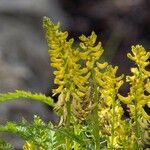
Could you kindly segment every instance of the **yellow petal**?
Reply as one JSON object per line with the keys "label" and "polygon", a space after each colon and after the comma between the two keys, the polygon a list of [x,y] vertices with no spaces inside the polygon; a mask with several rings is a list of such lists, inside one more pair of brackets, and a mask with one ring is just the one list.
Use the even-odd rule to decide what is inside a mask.
{"label": "yellow petal", "polygon": [[119,94],[117,95],[120,100],[121,101],[126,104],[130,104],[132,102],[132,98],[130,96],[126,97],[123,96]]}
{"label": "yellow petal", "polygon": [[62,92],[63,88],[64,88],[63,85],[60,85],[58,88],[53,90],[53,94],[54,92],[53,96],[57,94]]}
{"label": "yellow petal", "polygon": [[97,62],[96,64],[99,69],[103,69],[109,64],[107,62],[103,63],[104,64]]}

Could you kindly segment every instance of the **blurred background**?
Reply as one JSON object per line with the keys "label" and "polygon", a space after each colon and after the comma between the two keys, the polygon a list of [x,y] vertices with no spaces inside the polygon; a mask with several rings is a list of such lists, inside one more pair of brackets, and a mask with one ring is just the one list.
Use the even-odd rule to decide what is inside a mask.
{"label": "blurred background", "polygon": [[[47,54],[47,46],[42,27],[42,19],[44,15],[51,18],[54,23],[61,22],[61,29],[69,31],[69,37],[72,37],[78,40],[78,36],[82,34],[89,35],[94,30],[98,36],[98,40],[102,42],[105,51],[103,59],[104,59],[110,62],[114,65],[118,65],[120,67],[119,74],[123,72],[129,73],[129,69],[133,64],[127,59],[126,54],[130,49],[131,45],[142,44],[148,51],[150,48],[150,1],[148,0],[92,0],[18,0],[0,0],[0,92],[14,91],[15,89],[30,90],[34,92],[40,92],[51,96],[51,90],[53,87],[53,80],[52,69],[49,65],[49,58]],[[48,107],[35,101],[34,102],[26,101],[12,101],[14,102],[5,103],[0,105],[0,123],[6,123],[7,120],[12,121],[19,121],[23,117],[30,121],[32,120],[34,114],[40,115],[43,120],[47,121],[51,120],[55,122],[56,120],[54,116],[48,108]],[[12,136],[8,136],[8,141],[14,145],[18,150],[23,142],[16,137]],[[126,85],[121,91],[125,93],[127,90]]]}

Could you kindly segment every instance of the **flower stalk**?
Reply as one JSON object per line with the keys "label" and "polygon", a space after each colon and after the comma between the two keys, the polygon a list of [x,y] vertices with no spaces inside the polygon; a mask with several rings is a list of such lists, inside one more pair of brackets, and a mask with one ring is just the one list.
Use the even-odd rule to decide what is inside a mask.
{"label": "flower stalk", "polygon": [[93,101],[95,105],[92,116],[93,118],[93,134],[95,142],[95,150],[100,150],[100,129],[99,120],[98,111],[99,105],[98,107],[99,103],[99,96],[98,87],[95,77],[95,72],[93,69],[92,73],[93,89],[94,93],[93,94]]}

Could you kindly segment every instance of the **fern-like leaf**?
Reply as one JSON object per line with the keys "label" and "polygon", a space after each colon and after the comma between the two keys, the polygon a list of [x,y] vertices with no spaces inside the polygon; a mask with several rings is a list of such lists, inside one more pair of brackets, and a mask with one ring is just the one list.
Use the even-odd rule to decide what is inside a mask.
{"label": "fern-like leaf", "polygon": [[80,144],[80,146],[84,147],[86,144],[82,137],[77,135],[71,130],[67,128],[59,128],[61,129],[57,129],[57,133],[64,137],[65,137],[71,140],[72,141],[74,141]]}
{"label": "fern-like leaf", "polygon": [[32,93],[28,91],[29,92],[17,90],[15,92],[1,93],[0,96],[0,102],[2,102],[18,99],[23,98],[28,99],[35,100],[48,104],[50,106],[54,106],[54,103],[52,98],[50,97],[48,97],[43,94],[39,93],[40,94],[34,93]]}
{"label": "fern-like leaf", "polygon": [[2,139],[0,137],[0,150],[14,150],[12,146]]}
{"label": "fern-like leaf", "polygon": [[85,142],[82,138],[82,137],[77,136],[73,131],[65,128],[54,128],[53,124],[51,123],[47,123],[49,124],[44,123],[39,117],[35,116],[34,119],[33,123],[28,123],[26,120],[22,119],[24,120],[20,123],[16,124],[17,123],[8,122],[5,126],[1,125],[0,126],[0,132],[9,132],[17,135],[26,141],[26,143],[24,146],[26,149],[31,146],[30,142],[31,144],[32,142],[32,148],[34,144],[34,146],[40,148],[40,150],[49,150],[49,149],[53,150],[57,150],[61,147],[62,149],[64,146],[64,142],[65,138],[67,138],[80,144],[81,147],[85,147]]}
{"label": "fern-like leaf", "polygon": [[17,135],[29,143],[31,142],[41,150],[48,150],[50,149],[55,150],[55,149],[57,145],[56,137],[54,128],[52,124],[53,123],[47,123],[49,124],[44,123],[39,117],[35,116],[34,119],[33,123],[29,123],[25,120],[18,124],[9,122],[5,125],[6,126],[0,125],[0,132],[9,132],[13,133]]}

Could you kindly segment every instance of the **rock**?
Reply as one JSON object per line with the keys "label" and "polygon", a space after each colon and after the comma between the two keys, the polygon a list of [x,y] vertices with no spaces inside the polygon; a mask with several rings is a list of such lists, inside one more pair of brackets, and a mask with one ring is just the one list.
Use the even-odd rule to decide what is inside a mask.
{"label": "rock", "polygon": [[[49,64],[49,57],[47,51],[47,46],[46,41],[44,37],[44,32],[42,28],[42,20],[43,16],[47,16],[52,18],[54,22],[61,21],[64,26],[67,20],[66,16],[63,12],[59,7],[57,1],[53,0],[5,0],[1,0],[0,3],[0,67],[0,92],[7,92],[17,90],[15,89],[29,90],[33,92],[38,92],[45,93],[53,87],[53,80],[52,69]],[[31,121],[34,114],[39,115],[42,119],[46,121],[50,120],[55,121],[55,118],[51,111],[50,111],[42,104],[33,100],[32,102],[23,100],[22,101],[18,101],[8,102],[0,105],[0,123],[5,123],[10,120],[13,121],[20,121],[23,116],[28,120]],[[11,141],[8,136],[10,143],[14,143],[15,147],[18,147],[18,143],[20,143],[17,138],[16,141],[18,142]]]}

